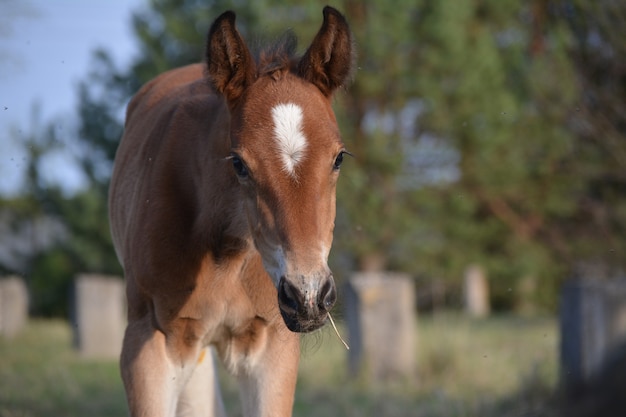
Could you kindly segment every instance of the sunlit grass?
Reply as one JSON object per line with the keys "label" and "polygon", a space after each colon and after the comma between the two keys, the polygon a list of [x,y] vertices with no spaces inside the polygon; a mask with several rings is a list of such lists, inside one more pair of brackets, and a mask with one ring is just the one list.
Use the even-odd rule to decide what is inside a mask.
{"label": "sunlit grass", "polygon": [[[557,384],[557,337],[556,320],[549,318],[535,318],[497,317],[484,320],[472,320],[457,314],[446,313],[422,317],[418,320],[417,339],[417,380],[394,383],[349,379],[345,362],[347,352],[329,330],[319,348],[303,355],[300,368],[300,389],[297,398],[297,405],[301,405],[302,412],[296,415],[309,416],[338,415],[349,416],[509,416],[526,415],[530,406],[534,407],[534,417],[551,415],[551,393]],[[500,408],[506,404],[506,413]]]}
{"label": "sunlit grass", "polygon": [[123,389],[119,380],[117,363],[113,361],[91,361],[80,358],[71,348],[71,329],[64,321],[32,321],[25,330],[14,340],[0,340],[0,416],[118,416],[126,414]]}
{"label": "sunlit grass", "polygon": [[555,384],[557,375],[557,332],[555,320],[545,319],[525,319],[513,317],[498,317],[485,320],[473,320],[454,315],[440,315],[421,320],[418,357],[422,372],[424,385],[435,389],[444,389],[452,395],[464,397],[475,397],[487,393],[493,396],[506,395],[520,389],[528,378],[538,378],[550,385]]}
{"label": "sunlit grass", "polygon": [[[446,313],[420,317],[417,332],[417,380],[408,382],[379,383],[361,378],[354,380],[348,376],[346,360],[347,352],[330,327],[304,339],[294,416],[354,416],[419,417],[552,416],[550,404],[557,377],[557,332],[555,320],[547,318],[496,317],[484,320],[471,320],[456,314]],[[124,394],[116,360],[98,361],[81,359],[71,347],[71,328],[63,321],[34,321],[14,340],[0,340],[0,417],[23,416],[127,416]],[[222,375],[224,396],[231,416],[241,416],[235,384],[230,378]],[[346,337],[346,330],[339,326],[339,331]]]}

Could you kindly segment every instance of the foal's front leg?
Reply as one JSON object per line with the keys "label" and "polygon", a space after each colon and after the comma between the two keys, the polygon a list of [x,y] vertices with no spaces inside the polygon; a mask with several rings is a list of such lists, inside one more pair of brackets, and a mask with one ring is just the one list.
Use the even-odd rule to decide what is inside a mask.
{"label": "foal's front leg", "polygon": [[[154,327],[150,314],[142,318],[129,321],[124,340],[120,364],[131,416],[136,417],[170,417],[190,410],[191,414],[199,406],[212,411],[214,399],[210,390],[213,386],[213,380],[208,379],[213,369],[210,357],[204,365],[209,368],[206,375],[202,375],[201,356],[201,345],[195,342],[183,350],[179,349],[182,339],[180,334],[172,333],[166,334],[161,330]],[[194,374],[200,382],[209,382],[200,388],[208,391],[197,395],[195,404],[190,409],[187,403],[179,404],[179,397]],[[206,401],[211,401],[208,405],[202,406]],[[195,373],[196,368],[201,368]]]}
{"label": "foal's front leg", "polygon": [[178,417],[226,417],[224,406],[222,401],[212,349],[208,347],[201,350],[195,367],[191,376],[185,385],[179,396],[176,415]]}
{"label": "foal's front leg", "polygon": [[177,399],[177,370],[168,357],[166,339],[163,333],[152,326],[148,316],[142,319],[129,322],[125,335],[120,364],[121,372],[126,391],[130,414],[133,417],[171,417],[175,415]]}
{"label": "foal's front leg", "polygon": [[283,327],[277,331],[269,339],[265,350],[255,365],[250,369],[240,374],[238,378],[245,417],[288,417],[292,415],[297,376],[299,357],[299,336]]}
{"label": "foal's front leg", "polygon": [[290,332],[281,320],[269,325],[263,320],[257,318],[252,321],[245,332],[233,338],[225,349],[221,353],[226,365],[237,377],[239,385],[240,396],[243,406],[243,413],[245,417],[288,417],[292,415],[300,351],[299,338],[298,334]]}

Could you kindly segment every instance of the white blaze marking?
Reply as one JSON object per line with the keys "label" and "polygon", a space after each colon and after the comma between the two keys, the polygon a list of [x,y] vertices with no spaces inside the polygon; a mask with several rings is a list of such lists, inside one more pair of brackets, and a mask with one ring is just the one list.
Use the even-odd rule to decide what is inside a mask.
{"label": "white blaze marking", "polygon": [[291,103],[279,104],[272,109],[272,114],[274,125],[274,135],[283,164],[283,168],[290,176],[295,176],[295,169],[299,162],[303,160],[307,143],[307,141],[302,130],[302,110],[300,106]]}

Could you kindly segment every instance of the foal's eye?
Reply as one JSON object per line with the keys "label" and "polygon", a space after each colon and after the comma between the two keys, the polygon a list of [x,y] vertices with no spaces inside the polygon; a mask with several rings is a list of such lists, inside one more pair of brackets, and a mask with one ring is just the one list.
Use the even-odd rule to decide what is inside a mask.
{"label": "foal's eye", "polygon": [[333,169],[335,170],[339,170],[343,161],[344,155],[347,154],[349,155],[350,154],[346,151],[341,151],[337,156],[334,162]]}
{"label": "foal's eye", "polygon": [[236,155],[232,155],[230,159],[231,159],[236,175],[241,178],[246,178],[248,175],[248,170],[246,166],[240,157]]}

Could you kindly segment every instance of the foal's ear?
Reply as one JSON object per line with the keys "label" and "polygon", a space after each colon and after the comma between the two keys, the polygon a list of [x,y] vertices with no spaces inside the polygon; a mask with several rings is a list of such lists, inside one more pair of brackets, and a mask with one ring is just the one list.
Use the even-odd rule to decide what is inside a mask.
{"label": "foal's ear", "polygon": [[227,99],[229,106],[234,106],[245,90],[254,80],[256,73],[255,63],[245,42],[235,27],[236,14],[228,10],[216,19],[209,30],[206,50],[207,72],[209,80],[213,87]]}
{"label": "foal's ear", "polygon": [[326,6],[323,11],[324,21],[312,43],[298,65],[297,71],[300,76],[317,86],[325,96],[329,96],[338,88],[345,84],[350,77],[355,58],[352,35],[346,20],[342,14],[330,6]]}

